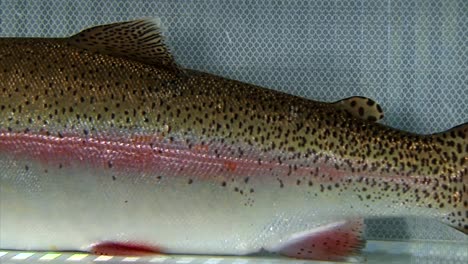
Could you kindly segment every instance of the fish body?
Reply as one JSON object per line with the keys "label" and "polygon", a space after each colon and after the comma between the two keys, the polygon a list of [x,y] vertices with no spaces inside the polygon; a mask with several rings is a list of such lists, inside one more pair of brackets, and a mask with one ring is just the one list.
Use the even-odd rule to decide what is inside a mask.
{"label": "fish body", "polygon": [[[443,133],[431,135],[418,135],[390,128],[375,122],[383,116],[380,107],[370,99],[355,97],[333,103],[318,102],[192,70],[179,68],[168,51],[155,24],[148,21],[133,21],[91,28],[67,39],[0,39],[0,227],[0,248],[31,250],[79,250],[97,253],[135,253],[150,252],[204,254],[248,254],[265,250],[299,258],[341,259],[357,252],[362,246],[362,218],[412,216],[437,219],[467,234],[468,228],[468,165],[468,125],[463,125]],[[331,240],[335,246],[325,246]]]}

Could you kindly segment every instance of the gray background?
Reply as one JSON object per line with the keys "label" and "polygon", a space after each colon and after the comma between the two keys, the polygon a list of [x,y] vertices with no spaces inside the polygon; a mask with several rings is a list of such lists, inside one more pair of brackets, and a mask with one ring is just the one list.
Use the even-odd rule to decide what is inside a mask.
{"label": "gray background", "polygon": [[[430,133],[439,132],[468,121],[468,0],[392,0],[254,1],[218,1],[202,0],[198,1],[102,0],[30,0],[0,0],[0,36],[7,37],[31,36],[38,37],[66,36],[94,25],[138,18],[160,17],[171,50],[181,65],[319,100],[334,101],[348,96],[360,95],[373,98],[381,104],[386,114],[383,122],[394,127],[419,133]],[[453,239],[468,240],[465,236],[433,221],[410,219],[382,219],[368,221],[367,237],[373,239]]]}

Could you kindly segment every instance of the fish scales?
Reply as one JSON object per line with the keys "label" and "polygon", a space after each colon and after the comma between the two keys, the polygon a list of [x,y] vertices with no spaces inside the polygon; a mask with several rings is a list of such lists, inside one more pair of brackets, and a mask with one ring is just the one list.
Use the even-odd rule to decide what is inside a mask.
{"label": "fish scales", "polygon": [[[182,137],[191,134],[206,137],[207,141],[223,138],[231,144],[239,142],[268,151],[299,157],[336,153],[345,160],[361,158],[361,162],[382,172],[386,170],[404,175],[422,175],[450,170],[450,164],[445,163],[438,143],[430,137],[389,129],[384,126],[350,118],[326,104],[292,96],[278,92],[193,71],[180,79],[170,72],[99,54],[89,54],[71,47],[57,41],[15,41],[5,44],[2,59],[6,62],[3,70],[4,80],[11,71],[25,79],[9,80],[2,90],[5,100],[3,106],[2,127],[14,131],[46,131],[52,134],[79,134],[83,136],[99,135],[104,129],[114,132],[148,135],[161,134],[170,137],[169,129],[173,131],[173,137]],[[423,165],[429,157],[433,157],[427,167]],[[368,164],[369,157],[374,159],[375,164]],[[51,72],[46,78],[41,71]],[[33,54],[31,46],[36,46],[37,50]],[[38,66],[38,61],[49,61]],[[463,155],[457,155],[457,159],[462,160]],[[77,57],[76,62],[69,57]],[[18,58],[12,55],[19,52]],[[438,159],[435,165],[432,159]],[[43,54],[50,54],[49,59]]]}
{"label": "fish scales", "polygon": [[[74,39],[0,39],[0,164],[9,168],[1,177],[1,204],[19,199],[24,209],[22,216],[28,216],[29,201],[35,197],[54,206],[53,199],[44,195],[45,190],[58,196],[68,192],[76,202],[72,203],[91,217],[107,222],[116,217],[120,221],[113,227],[99,231],[105,224],[95,223],[90,234],[80,234],[75,242],[58,235],[52,235],[56,242],[41,238],[33,239],[27,249],[44,249],[51,248],[89,250],[91,244],[107,240],[133,240],[156,245],[165,252],[243,254],[265,249],[274,251],[275,245],[291,236],[330,223],[357,217],[412,216],[436,218],[466,233],[468,229],[467,179],[468,127],[464,125],[441,134],[420,135],[394,129],[363,118],[365,109],[376,104],[369,100],[363,108],[351,100],[349,106],[356,109],[357,117],[335,103],[319,102],[177,66],[165,49],[157,63],[148,63],[144,47],[125,47],[134,50],[121,55],[118,44],[112,49],[95,50],[79,37]],[[63,174],[81,177],[84,189],[103,200],[94,201],[103,208],[110,207],[108,216],[99,215],[83,206],[92,202],[69,188],[81,183],[79,179],[70,179]],[[0,225],[0,232],[10,234],[0,240],[0,247],[21,248],[21,240],[12,238],[13,217],[11,212],[1,211],[0,220],[10,224]],[[148,218],[162,218],[153,223],[159,230],[144,236],[145,224],[137,219],[127,222],[122,215],[132,212]],[[52,232],[40,213],[30,209],[29,215],[39,219],[37,227]],[[165,213],[166,217],[152,213],[143,206],[150,201],[157,204],[148,207]],[[209,234],[210,242],[195,244],[199,234]],[[67,230],[77,223],[61,220],[59,227]],[[24,188],[27,195],[17,196],[7,193]],[[173,219],[183,215],[196,219],[183,221]],[[131,210],[124,206],[131,202],[140,204]],[[240,232],[227,219],[237,220]],[[52,177],[58,178],[64,185],[54,185]],[[82,220],[81,227],[93,221]],[[126,228],[129,224],[135,227],[135,232]],[[118,180],[120,185],[111,187]]]}

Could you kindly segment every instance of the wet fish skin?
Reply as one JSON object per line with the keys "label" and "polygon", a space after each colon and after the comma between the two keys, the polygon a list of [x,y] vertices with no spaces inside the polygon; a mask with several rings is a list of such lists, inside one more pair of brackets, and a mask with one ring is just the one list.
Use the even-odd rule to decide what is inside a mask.
{"label": "wet fish skin", "polygon": [[[91,245],[100,241],[136,241],[158,246],[162,251],[172,253],[243,254],[265,249],[274,249],[278,243],[286,241],[292,235],[342,220],[389,216],[412,216],[436,218],[467,234],[467,186],[468,128],[466,124],[443,133],[431,135],[412,134],[356,117],[334,104],[314,101],[205,73],[178,67],[164,48],[160,56],[148,57],[144,46],[125,47],[125,54],[118,39],[123,30],[117,27],[112,35],[116,47],[102,50],[105,41],[97,40],[93,46],[81,35],[65,39],[0,39],[0,167],[5,168],[0,177],[0,248],[89,250]],[[18,219],[34,221],[30,230],[21,230]],[[74,229],[80,230],[71,237],[66,233]]]}

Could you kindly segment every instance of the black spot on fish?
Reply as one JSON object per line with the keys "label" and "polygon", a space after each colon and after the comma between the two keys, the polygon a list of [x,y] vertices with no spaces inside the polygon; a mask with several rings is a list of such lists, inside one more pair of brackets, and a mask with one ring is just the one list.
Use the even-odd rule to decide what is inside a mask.
{"label": "black spot on fish", "polygon": [[364,108],[363,107],[359,107],[358,112],[360,116],[363,116],[364,114]]}
{"label": "black spot on fish", "polygon": [[280,188],[283,188],[284,186],[283,181],[280,179],[276,179],[278,180],[280,184]]}
{"label": "black spot on fish", "polygon": [[377,104],[377,109],[379,113],[383,113],[383,111],[380,105]]}

